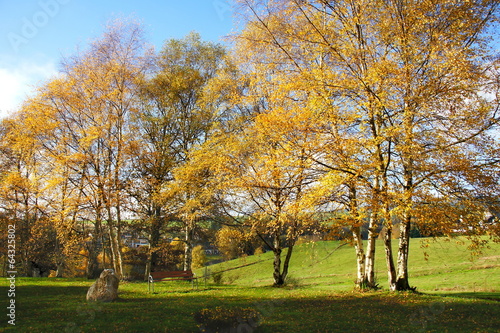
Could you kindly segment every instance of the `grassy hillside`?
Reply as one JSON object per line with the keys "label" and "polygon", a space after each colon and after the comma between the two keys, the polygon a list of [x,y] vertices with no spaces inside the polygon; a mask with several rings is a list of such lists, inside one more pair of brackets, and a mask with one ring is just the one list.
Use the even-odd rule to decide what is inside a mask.
{"label": "grassy hillside", "polygon": [[[395,293],[384,291],[360,293],[352,291],[355,273],[354,250],[349,245],[342,246],[337,242],[323,242],[304,244],[297,247],[291,265],[291,287],[272,289],[272,254],[268,253],[227,262],[209,267],[212,274],[224,270],[221,285],[214,285],[212,277],[206,289],[201,281],[198,290],[184,281],[157,282],[154,293],[149,292],[146,282],[120,283],[119,300],[112,303],[90,303],[85,300],[86,292],[93,281],[81,279],[17,278],[15,302],[16,326],[8,325],[6,316],[9,299],[4,297],[0,304],[4,309],[4,320],[0,327],[1,332],[176,332],[182,333],[201,332],[193,315],[204,309],[217,309],[222,315],[237,307],[251,308],[259,313],[260,325],[256,330],[249,326],[238,331],[246,332],[384,332],[500,332],[500,244],[495,244],[471,261],[467,246],[461,239],[451,241],[441,239],[421,247],[420,240],[412,240],[411,267],[411,283],[425,294]],[[383,287],[387,286],[382,247],[378,247],[377,267],[379,283]],[[8,282],[0,283],[0,294],[7,296]],[[203,270],[198,270],[198,275],[202,276]]]}
{"label": "grassy hillside", "polygon": [[[491,243],[488,247],[483,249],[481,254],[473,256],[468,248],[469,241],[464,238],[451,239],[447,238],[435,239],[412,239],[410,251],[410,283],[421,291],[429,292],[472,291],[500,291],[500,244]],[[352,289],[356,271],[354,249],[349,245],[344,245],[335,241],[327,242],[305,243],[298,246],[294,249],[290,267],[290,284],[307,287],[344,291]],[[272,284],[272,253],[268,252],[261,255],[241,258],[208,267],[208,272],[213,276],[222,271],[222,283],[243,286],[264,286]],[[379,241],[377,249],[376,271],[377,281],[381,287],[387,288],[385,262],[383,246]],[[198,277],[204,275],[205,270],[197,270]]]}

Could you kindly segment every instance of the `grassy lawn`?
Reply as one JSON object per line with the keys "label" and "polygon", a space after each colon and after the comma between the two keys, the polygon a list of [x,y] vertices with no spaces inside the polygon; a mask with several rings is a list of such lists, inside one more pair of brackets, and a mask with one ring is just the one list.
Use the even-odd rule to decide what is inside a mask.
{"label": "grassy lawn", "polygon": [[[193,318],[193,314],[205,308],[222,307],[221,311],[235,307],[248,307],[260,312],[261,324],[255,332],[500,332],[500,319],[499,244],[472,260],[463,251],[465,244],[443,241],[421,248],[416,241],[413,245],[413,273],[411,281],[423,294],[401,293],[390,293],[384,290],[375,292],[361,293],[352,291],[354,253],[352,248],[346,246],[338,248],[339,243],[329,242],[302,245],[298,248],[292,266],[290,286],[278,289],[269,287],[271,271],[270,253],[209,267],[212,272],[227,270],[223,273],[222,284],[216,286],[210,278],[206,287],[202,279],[199,290],[192,289],[189,283],[175,282],[157,283],[155,294],[149,293],[145,282],[120,283],[120,298],[117,302],[103,304],[87,303],[84,297],[92,281],[76,279],[17,278],[16,295],[16,327],[7,324],[7,297],[0,298],[0,308],[5,309],[0,331],[11,332],[200,332]],[[379,258],[381,263],[379,281],[384,288],[383,258]],[[3,282],[0,289],[1,295],[7,295],[7,283]],[[429,258],[425,261],[424,250],[429,252]],[[240,332],[253,332],[247,327]]]}
{"label": "grassy lawn", "polygon": [[[417,287],[418,291],[426,293],[475,292],[500,291],[500,244],[493,243],[480,254],[473,257],[467,247],[470,243],[464,238],[453,239],[443,238],[438,240],[424,239],[412,239],[410,249],[410,284]],[[337,291],[351,291],[356,277],[355,256],[354,249],[348,245],[343,245],[338,242],[316,242],[302,244],[294,249],[289,272],[290,281],[293,285],[311,288],[327,289]],[[250,256],[212,266],[208,269],[210,274],[222,271],[222,280],[227,284],[242,286],[268,286],[272,284],[272,253],[269,252],[258,256]],[[381,288],[388,288],[384,251],[382,243],[378,241],[376,257],[376,278]],[[197,270],[198,277],[204,275],[205,270]],[[397,241],[393,241],[394,251],[397,251]]]}
{"label": "grassy lawn", "polygon": [[192,315],[201,309],[219,306],[225,308],[238,306],[251,307],[260,312],[262,323],[257,332],[450,332],[498,332],[500,328],[500,304],[497,293],[485,294],[464,293],[453,296],[421,295],[402,293],[373,292],[367,293],[339,292],[300,287],[290,288],[215,286],[205,289],[193,290],[186,284],[173,282],[158,284],[156,294],[148,294],[146,283],[125,283],[120,286],[120,300],[114,303],[103,304],[87,303],[84,298],[90,282],[71,279],[18,279],[16,327],[6,327],[5,332],[199,332]]}

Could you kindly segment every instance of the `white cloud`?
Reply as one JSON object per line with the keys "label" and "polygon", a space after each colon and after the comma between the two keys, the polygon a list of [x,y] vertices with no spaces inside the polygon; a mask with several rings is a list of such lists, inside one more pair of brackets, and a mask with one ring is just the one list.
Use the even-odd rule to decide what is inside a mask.
{"label": "white cloud", "polygon": [[17,67],[4,68],[0,67],[0,118],[5,117],[14,112],[19,108],[24,100],[31,94],[32,94],[36,85],[44,81],[57,74],[56,66],[52,63],[39,64],[32,62],[26,62]]}

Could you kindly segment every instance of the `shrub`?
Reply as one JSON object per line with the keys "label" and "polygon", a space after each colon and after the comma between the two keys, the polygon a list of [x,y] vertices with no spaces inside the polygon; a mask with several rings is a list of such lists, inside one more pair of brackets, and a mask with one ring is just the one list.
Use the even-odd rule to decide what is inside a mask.
{"label": "shrub", "polygon": [[244,249],[245,237],[244,233],[237,229],[228,227],[225,226],[217,232],[216,237],[216,244],[218,248],[224,259],[229,260],[237,258],[244,253]]}
{"label": "shrub", "polygon": [[265,252],[261,246],[259,247],[257,247],[254,252],[254,255],[259,255],[257,256],[264,254]]}
{"label": "shrub", "polygon": [[260,314],[255,310],[251,308],[229,308],[215,307],[217,308],[203,309],[195,314],[194,318],[202,332],[218,332],[220,333],[225,332],[254,332],[258,325]]}
{"label": "shrub", "polygon": [[199,245],[193,248],[192,257],[192,269],[196,269],[199,268],[204,267],[207,260],[206,256],[205,251],[201,245]]}
{"label": "shrub", "polygon": [[145,263],[147,260],[147,252],[142,248],[134,248],[124,247],[122,250],[123,270],[122,275],[122,279],[130,281],[135,280],[144,280]]}
{"label": "shrub", "polygon": [[139,281],[144,280],[144,276],[145,266],[144,264],[132,264],[124,263],[123,266],[122,279],[128,281]]}
{"label": "shrub", "polygon": [[156,270],[177,270],[182,269],[183,262],[184,256],[184,243],[178,239],[176,239],[170,243],[166,242],[162,242],[155,250],[156,256],[155,266]]}

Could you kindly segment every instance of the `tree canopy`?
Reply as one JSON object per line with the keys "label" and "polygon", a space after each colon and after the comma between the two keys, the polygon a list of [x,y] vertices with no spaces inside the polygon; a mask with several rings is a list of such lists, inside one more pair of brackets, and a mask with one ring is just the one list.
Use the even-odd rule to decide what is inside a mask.
{"label": "tree canopy", "polygon": [[[183,270],[191,269],[192,249],[205,236],[215,243],[215,230],[225,225],[255,237],[274,253],[274,285],[285,284],[294,245],[301,235],[323,233],[331,226],[348,230],[356,252],[357,287],[377,288],[374,274],[375,242],[380,237],[384,243],[390,290],[411,290],[408,262],[410,233],[415,230],[426,236],[466,234],[475,248],[484,245],[484,233],[498,240],[498,216],[487,212],[498,212],[500,171],[499,61],[490,35],[497,22],[498,1],[409,1],[237,0],[242,30],[233,36],[234,50],[202,39],[197,33],[167,41],[158,53],[147,46],[141,26],[133,22],[115,22],[83,52],[64,60],[60,75],[39,86],[36,95],[26,101],[20,110],[0,123],[0,211],[3,221],[16,221],[20,226],[19,236],[25,244],[40,234],[56,246],[27,247],[22,260],[26,274],[42,252],[50,252],[61,272],[80,253],[85,257],[86,276],[93,277],[100,266],[110,265],[123,276],[123,232],[134,229],[149,240],[145,276],[158,265],[160,248],[175,238],[184,245]],[[397,251],[391,243],[397,238]]]}

